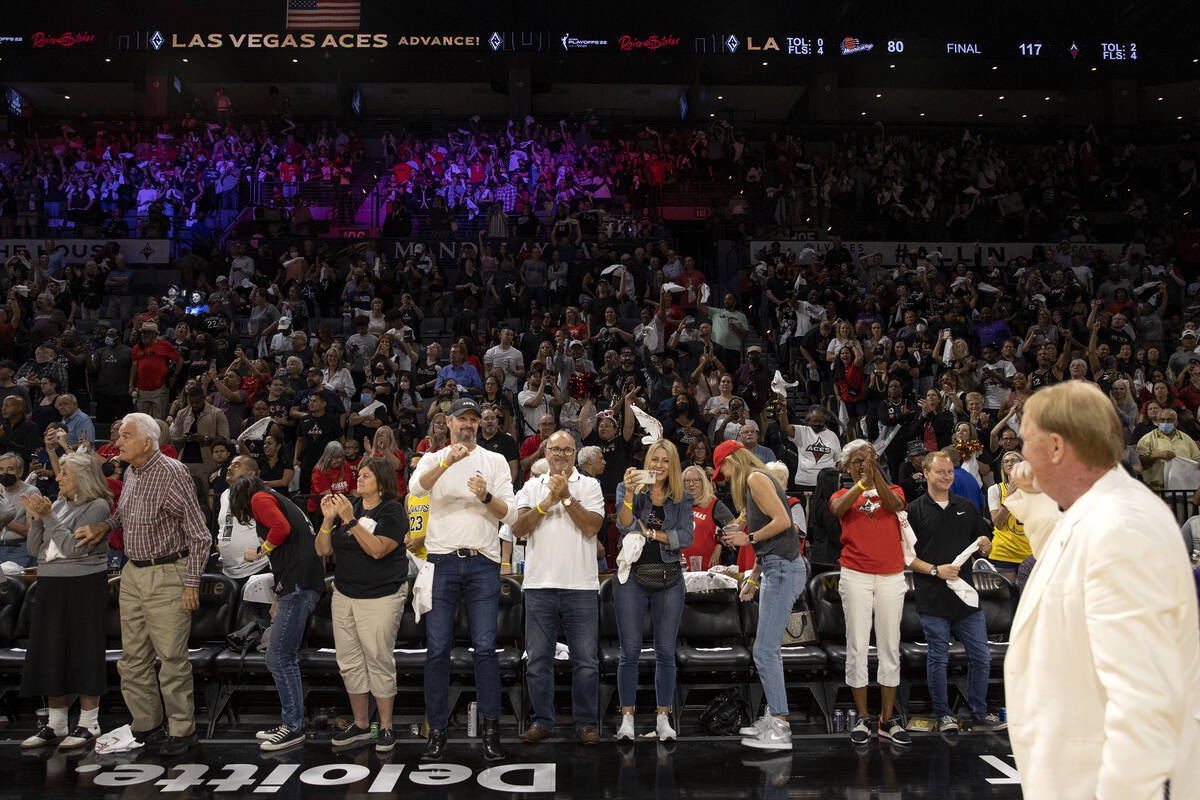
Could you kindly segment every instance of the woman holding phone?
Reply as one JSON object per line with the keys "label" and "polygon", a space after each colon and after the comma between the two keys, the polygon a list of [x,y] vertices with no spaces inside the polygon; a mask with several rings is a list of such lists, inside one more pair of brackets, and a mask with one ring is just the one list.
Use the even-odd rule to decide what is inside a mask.
{"label": "woman holding phone", "polygon": [[743,583],[740,598],[748,602],[756,592],[760,592],[758,622],[753,651],[754,660],[767,702],[767,709],[762,718],[752,726],[742,729],[743,745],[757,749],[784,750],[793,748],[780,647],[794,603],[806,584],[806,567],[801,554],[800,541],[782,488],[763,463],[738,441],[720,443],[714,453],[714,467],[728,482],[740,525],[725,527],[724,540],[728,546],[751,545],[755,555],[755,566]]}
{"label": "woman holding phone", "polygon": [[631,579],[614,585],[614,601],[621,649],[618,667],[618,690],[623,718],[617,733],[617,740],[633,740],[638,664],[642,641],[643,621],[648,607],[651,615],[656,662],[655,687],[657,706],[656,733],[660,741],[675,740],[676,734],[669,721],[676,676],[675,645],[685,597],[685,589],[682,581],[681,552],[693,543],[693,496],[684,490],[678,453],[672,442],[660,439],[649,446],[642,471],[630,467],[616,490],[617,526],[622,534],[639,533],[646,538],[640,556],[633,566]]}

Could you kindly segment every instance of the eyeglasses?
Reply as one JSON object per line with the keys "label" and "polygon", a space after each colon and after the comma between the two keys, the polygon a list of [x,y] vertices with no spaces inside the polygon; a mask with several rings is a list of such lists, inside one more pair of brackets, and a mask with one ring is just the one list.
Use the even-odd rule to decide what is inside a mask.
{"label": "eyeglasses", "polygon": [[555,455],[568,455],[575,452],[575,448],[567,447],[548,447],[545,452]]}

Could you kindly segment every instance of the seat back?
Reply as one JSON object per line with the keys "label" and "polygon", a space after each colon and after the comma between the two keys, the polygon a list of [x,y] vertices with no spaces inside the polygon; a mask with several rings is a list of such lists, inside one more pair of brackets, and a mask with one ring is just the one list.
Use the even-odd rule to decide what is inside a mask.
{"label": "seat back", "polygon": [[900,637],[901,641],[908,642],[925,642],[924,627],[921,624],[916,602],[916,594],[914,573],[905,570],[906,589],[902,611]]}
{"label": "seat back", "polygon": [[273,596],[274,576],[269,572],[252,575],[242,586],[232,630],[237,631],[253,622],[265,627],[271,625],[270,609]]}
{"label": "seat back", "polygon": [[[619,642],[619,633],[617,623],[617,617],[614,604],[614,592],[618,579],[613,575],[602,582],[599,591],[599,615],[600,641]],[[653,633],[652,620],[648,609],[643,621],[642,637],[643,641],[650,639]],[[634,577],[631,573],[628,580],[633,581]]]}
{"label": "seat back", "polygon": [[808,588],[809,599],[814,615],[814,623],[821,642],[844,643],[846,638],[845,621],[839,589],[840,583],[840,572],[826,572],[811,578]]}
{"label": "seat back", "polygon": [[239,597],[236,584],[231,578],[221,574],[206,574],[201,577],[199,592],[200,598],[200,607],[192,615],[191,632],[189,638],[189,645],[211,644],[224,644],[227,635],[232,629]]}
{"label": "seat back", "polygon": [[8,645],[15,637],[19,618],[23,609],[23,603],[26,593],[26,586],[14,576],[1,576],[0,581],[0,646]]}
{"label": "seat back", "polygon": [[325,580],[325,590],[319,598],[315,607],[309,618],[305,635],[305,645],[310,648],[334,648],[334,641],[332,613],[333,577],[328,575]]}
{"label": "seat back", "polygon": [[105,627],[106,647],[113,650],[122,649],[122,635],[119,603],[121,584],[120,574],[108,579],[108,595],[105,619]]}
{"label": "seat back", "polygon": [[990,572],[978,572],[973,574],[973,583],[979,594],[980,610],[984,613],[989,641],[1004,641],[1008,639],[1016,608],[1017,593],[1014,585],[1001,575]]}
{"label": "seat back", "polygon": [[687,593],[678,631],[679,639],[693,646],[724,645],[740,643],[743,633],[737,589],[723,589],[711,591]]}
{"label": "seat back", "polygon": [[426,647],[426,618],[423,614],[421,621],[417,621],[412,605],[411,584],[410,580],[410,592],[402,613],[397,633],[396,646],[401,649],[420,649]]}

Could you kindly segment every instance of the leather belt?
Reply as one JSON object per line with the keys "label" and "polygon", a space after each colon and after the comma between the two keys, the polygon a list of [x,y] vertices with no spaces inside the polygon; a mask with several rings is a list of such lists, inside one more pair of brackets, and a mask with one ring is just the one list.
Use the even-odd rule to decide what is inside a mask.
{"label": "leather belt", "polygon": [[185,549],[176,553],[164,556],[157,557],[146,560],[138,560],[130,559],[129,562],[135,566],[141,568],[154,566],[171,564],[188,557],[189,551]]}
{"label": "leather belt", "polygon": [[480,555],[483,555],[483,551],[477,549],[461,548],[451,552],[460,558],[467,558]]}

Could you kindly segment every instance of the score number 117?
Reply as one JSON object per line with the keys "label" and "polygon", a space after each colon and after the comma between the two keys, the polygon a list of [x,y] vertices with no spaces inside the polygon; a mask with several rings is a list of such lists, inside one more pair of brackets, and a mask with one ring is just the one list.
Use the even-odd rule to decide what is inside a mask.
{"label": "score number 117", "polygon": [[1036,56],[1040,55],[1042,48],[1042,43],[1023,43],[1019,45],[1020,54],[1024,56]]}

